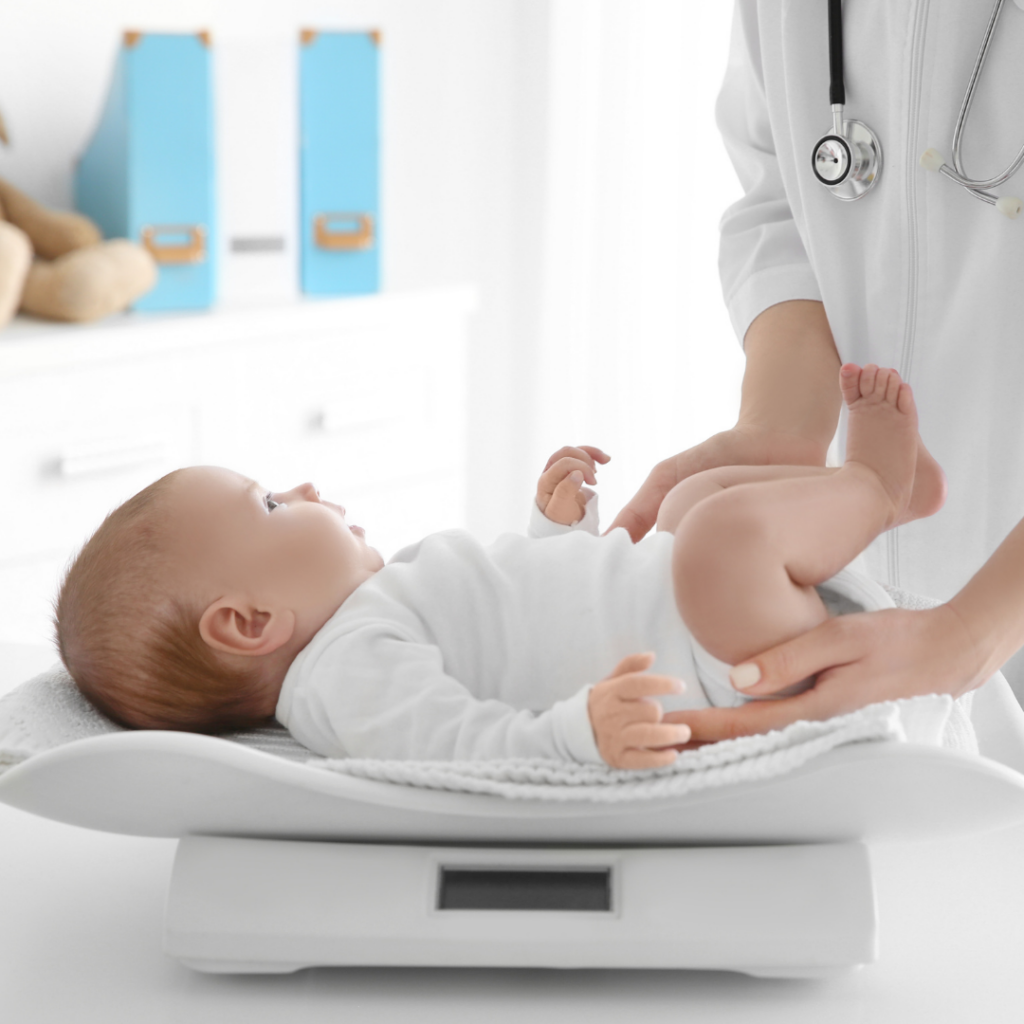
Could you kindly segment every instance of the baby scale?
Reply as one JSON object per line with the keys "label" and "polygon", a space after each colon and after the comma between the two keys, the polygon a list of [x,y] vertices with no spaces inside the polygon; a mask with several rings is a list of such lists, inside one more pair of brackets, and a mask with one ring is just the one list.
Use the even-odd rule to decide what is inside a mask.
{"label": "baby scale", "polygon": [[934,840],[1003,827],[1024,820],[1024,716],[1001,676],[976,694],[974,716],[982,756],[906,743],[874,742],[842,746],[781,777],[707,790],[669,799],[611,803],[531,801],[415,788],[339,775],[226,739],[170,732],[115,732],[84,738],[38,753],[0,775],[0,800],[31,812],[84,827],[136,835],[180,837],[166,908],[164,950],[187,966],[206,972],[281,973],[313,966],[353,965],[720,969],[777,977],[822,977],[870,963],[878,956],[878,927],[870,858],[870,843]]}

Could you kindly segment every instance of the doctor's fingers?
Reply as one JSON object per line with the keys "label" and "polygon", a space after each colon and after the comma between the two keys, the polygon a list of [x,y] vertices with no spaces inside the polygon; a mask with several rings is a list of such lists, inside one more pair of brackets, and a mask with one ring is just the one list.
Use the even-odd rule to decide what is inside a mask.
{"label": "doctor's fingers", "polygon": [[679,755],[675,749],[660,750],[656,751],[643,749],[624,749],[617,757],[611,767],[629,770],[641,770],[666,767],[672,764]]}
{"label": "doctor's fingers", "polygon": [[635,544],[642,539],[655,524],[660,507],[666,495],[678,482],[675,474],[673,460],[666,460],[655,467],[636,493],[619,512],[605,534],[620,527],[626,529]]}
{"label": "doctor's fingers", "polygon": [[863,613],[832,618],[813,629],[764,652],[731,670],[730,676],[736,689],[751,696],[769,696],[829,669],[859,661],[879,643],[887,629],[893,610]]}
{"label": "doctor's fingers", "polygon": [[766,461],[753,450],[754,442],[749,436],[733,430],[719,433],[695,446],[656,464],[640,488],[620,511],[605,534],[619,527],[625,528],[635,543],[644,537],[655,524],[661,505],[669,491],[683,480],[704,470],[724,465],[751,464]]}
{"label": "doctor's fingers", "polygon": [[691,728],[684,723],[660,723],[654,724],[637,722],[624,727],[620,734],[621,741],[627,749],[662,749],[685,744],[691,739]]}
{"label": "doctor's fingers", "polygon": [[782,728],[798,720],[815,720],[820,717],[831,717],[827,714],[818,715],[804,703],[805,694],[797,697],[774,701],[757,701],[733,708],[710,708],[665,713],[663,720],[666,724],[687,724],[691,731],[691,741],[695,743],[707,743],[767,732]]}

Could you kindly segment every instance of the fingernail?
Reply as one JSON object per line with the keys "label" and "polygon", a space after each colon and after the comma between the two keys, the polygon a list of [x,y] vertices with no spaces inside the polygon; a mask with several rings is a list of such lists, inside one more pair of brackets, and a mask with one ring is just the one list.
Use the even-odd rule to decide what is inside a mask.
{"label": "fingernail", "polygon": [[683,693],[686,689],[686,685],[684,681],[677,678],[673,678],[672,681],[674,685],[674,692],[679,693]]}
{"label": "fingernail", "polygon": [[570,473],[569,479],[576,483],[580,483],[583,479],[583,475],[581,471],[575,470]]}
{"label": "fingernail", "polygon": [[757,684],[761,678],[761,671],[757,663],[745,663],[731,668],[729,674],[733,687],[739,690],[746,690]]}
{"label": "fingernail", "polygon": [[679,726],[680,732],[679,742],[685,743],[689,741],[692,735],[692,731],[690,727],[686,725]]}

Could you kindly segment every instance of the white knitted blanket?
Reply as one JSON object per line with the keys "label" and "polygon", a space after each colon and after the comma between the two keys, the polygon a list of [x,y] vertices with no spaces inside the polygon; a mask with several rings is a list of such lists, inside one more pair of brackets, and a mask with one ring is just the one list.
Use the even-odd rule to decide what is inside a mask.
{"label": "white knitted blanket", "polygon": [[584,800],[603,803],[676,797],[703,790],[780,776],[839,746],[870,741],[898,741],[950,747],[977,753],[977,743],[963,697],[958,702],[945,695],[930,695],[872,705],[854,712],[823,721],[799,721],[777,731],[719,742],[681,753],[670,767],[646,770],[618,770],[607,767],[541,759],[452,762],[397,761],[363,759],[319,760],[308,763],[328,770],[355,777],[422,788],[494,795],[510,799],[552,801]]}

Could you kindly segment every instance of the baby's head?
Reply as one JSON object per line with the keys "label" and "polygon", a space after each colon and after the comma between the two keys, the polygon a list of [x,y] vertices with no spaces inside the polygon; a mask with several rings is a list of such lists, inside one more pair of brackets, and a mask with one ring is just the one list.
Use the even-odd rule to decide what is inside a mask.
{"label": "baby's head", "polygon": [[68,568],[55,606],[55,627],[61,659],[82,691],[107,715],[125,726],[213,732],[250,727],[272,717],[284,676],[292,660],[352,592],[384,565],[379,554],[365,543],[362,528],[347,526],[344,509],[323,501],[310,483],[286,492],[270,492],[238,473],[211,467],[182,469],[161,478],[108,515]]}

